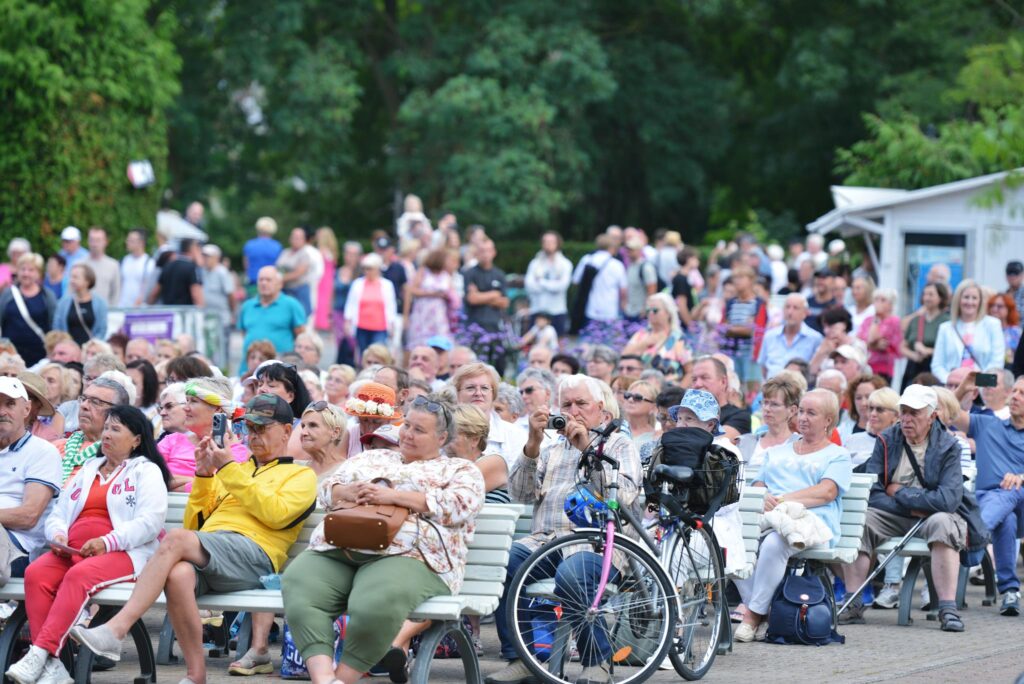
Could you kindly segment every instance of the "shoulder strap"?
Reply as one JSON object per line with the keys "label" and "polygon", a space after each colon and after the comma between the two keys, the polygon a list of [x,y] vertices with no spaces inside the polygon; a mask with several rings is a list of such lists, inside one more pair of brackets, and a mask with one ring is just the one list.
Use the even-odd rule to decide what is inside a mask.
{"label": "shoulder strap", "polygon": [[903,443],[904,450],[906,454],[918,480],[924,488],[931,489],[924,477],[922,470],[914,455],[912,450],[905,439]]}
{"label": "shoulder strap", "polygon": [[82,327],[85,331],[91,341],[93,338],[90,327],[86,323],[82,314],[78,301],[72,295],[72,301],[76,315]]}
{"label": "shoulder strap", "polygon": [[43,332],[31,317],[28,311],[20,289],[16,286],[12,286],[11,289],[13,299],[20,314],[25,322],[29,327],[39,338],[45,342],[45,336]]}
{"label": "shoulder strap", "polygon": [[962,336],[957,328],[957,323],[950,320],[951,326],[961,343],[967,351],[972,360],[979,369],[981,368],[981,365],[976,358],[970,345],[965,342]]}
{"label": "shoulder strap", "polygon": [[925,314],[921,313],[918,317],[917,332],[917,341],[924,343],[925,319]]}

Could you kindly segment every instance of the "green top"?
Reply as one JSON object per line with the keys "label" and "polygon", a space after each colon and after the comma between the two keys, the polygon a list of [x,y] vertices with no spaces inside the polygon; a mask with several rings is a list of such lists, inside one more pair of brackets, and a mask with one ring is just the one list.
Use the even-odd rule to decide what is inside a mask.
{"label": "green top", "polygon": [[923,313],[915,315],[909,322],[904,334],[904,339],[909,346],[913,347],[914,343],[919,340],[918,335],[920,325],[920,321],[924,319],[923,334],[923,339],[920,340],[928,347],[932,349],[935,345],[939,326],[944,322],[948,321],[951,318],[947,312],[942,312],[931,321],[926,320]]}

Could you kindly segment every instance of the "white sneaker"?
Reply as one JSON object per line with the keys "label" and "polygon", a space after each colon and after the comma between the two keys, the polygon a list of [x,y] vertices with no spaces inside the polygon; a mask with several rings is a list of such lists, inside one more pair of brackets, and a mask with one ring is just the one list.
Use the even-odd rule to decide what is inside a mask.
{"label": "white sneaker", "polygon": [[892,609],[898,607],[899,599],[900,585],[896,584],[886,584],[875,598],[873,604],[874,608]]}
{"label": "white sneaker", "polygon": [[32,644],[24,657],[10,667],[5,674],[9,678],[18,684],[36,684],[42,674],[51,655],[45,650]]}
{"label": "white sneaker", "polygon": [[739,625],[734,632],[733,637],[734,641],[742,643],[748,643],[753,642],[756,638],[756,632],[755,628],[744,622]]}
{"label": "white sneaker", "polygon": [[37,681],[37,684],[74,684],[74,678],[68,673],[60,659],[55,657],[50,657],[47,662],[43,670],[42,675]]}
{"label": "white sneaker", "polygon": [[920,595],[921,599],[921,603],[920,610],[927,610],[930,604],[930,593],[926,584],[921,590]]}

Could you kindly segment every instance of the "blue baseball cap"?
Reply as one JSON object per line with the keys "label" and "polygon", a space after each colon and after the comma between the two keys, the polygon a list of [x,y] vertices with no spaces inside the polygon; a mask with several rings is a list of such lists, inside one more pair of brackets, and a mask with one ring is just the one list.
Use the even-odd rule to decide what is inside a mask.
{"label": "blue baseball cap", "polygon": [[691,410],[700,421],[719,420],[720,407],[714,395],[703,389],[691,389],[686,392],[679,405],[670,407],[668,411],[671,420],[676,421],[679,410],[683,408]]}
{"label": "blue baseball cap", "polygon": [[425,343],[427,346],[444,351],[451,351],[453,345],[450,339],[441,335],[436,335],[427,339]]}

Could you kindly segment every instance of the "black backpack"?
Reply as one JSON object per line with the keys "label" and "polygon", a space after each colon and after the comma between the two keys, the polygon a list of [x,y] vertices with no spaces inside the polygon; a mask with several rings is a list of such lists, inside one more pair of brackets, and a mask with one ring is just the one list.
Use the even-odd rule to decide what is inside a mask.
{"label": "black backpack", "polygon": [[713,514],[722,506],[736,503],[740,499],[739,484],[740,461],[736,454],[719,445],[713,444],[714,436],[702,428],[673,428],[663,434],[659,446],[652,457],[650,469],[658,463],[676,466],[685,466],[694,470],[695,476],[689,487],[688,509],[702,515]]}

